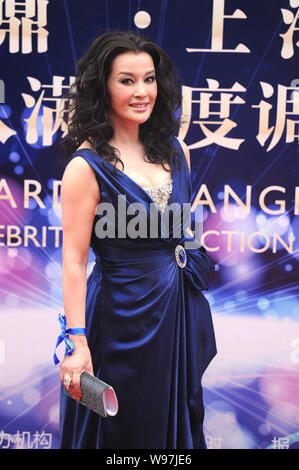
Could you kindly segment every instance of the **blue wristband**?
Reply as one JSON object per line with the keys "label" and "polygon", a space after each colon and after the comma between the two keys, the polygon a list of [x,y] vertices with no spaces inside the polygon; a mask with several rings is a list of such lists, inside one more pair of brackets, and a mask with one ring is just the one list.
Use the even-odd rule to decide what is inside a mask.
{"label": "blue wristband", "polygon": [[56,366],[59,362],[60,362],[56,354],[57,347],[59,346],[62,341],[65,341],[66,347],[66,355],[70,355],[73,353],[74,349],[74,344],[69,340],[68,336],[69,334],[78,335],[86,335],[86,328],[70,328],[66,329],[66,319],[65,315],[62,315],[60,313],[58,319],[62,332],[59,336],[55,347],[53,359]]}

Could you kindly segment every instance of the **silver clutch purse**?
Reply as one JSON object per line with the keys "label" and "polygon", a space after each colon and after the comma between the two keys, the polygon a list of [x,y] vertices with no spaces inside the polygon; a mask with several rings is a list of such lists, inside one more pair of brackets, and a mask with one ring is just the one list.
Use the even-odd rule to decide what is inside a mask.
{"label": "silver clutch purse", "polygon": [[[89,408],[96,413],[103,417],[111,416],[115,416],[118,411],[118,402],[116,394],[113,388],[101,380],[93,376],[85,371],[83,371],[80,376],[80,385],[82,396],[79,403]],[[65,392],[69,397],[73,398],[66,388],[65,387]]]}

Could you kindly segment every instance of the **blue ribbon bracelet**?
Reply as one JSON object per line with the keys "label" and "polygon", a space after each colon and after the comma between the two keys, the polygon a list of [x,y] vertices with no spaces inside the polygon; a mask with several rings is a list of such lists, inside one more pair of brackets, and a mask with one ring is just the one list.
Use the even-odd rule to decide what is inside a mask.
{"label": "blue ribbon bracelet", "polygon": [[66,350],[65,355],[70,355],[73,353],[74,349],[74,344],[69,340],[68,336],[69,334],[80,335],[86,335],[86,328],[66,328],[66,319],[65,315],[63,315],[59,314],[58,320],[62,331],[57,340],[56,347],[55,345],[54,355],[53,357],[55,365],[56,365],[60,362],[56,354],[57,347],[61,344],[60,343],[64,341],[66,345]]}

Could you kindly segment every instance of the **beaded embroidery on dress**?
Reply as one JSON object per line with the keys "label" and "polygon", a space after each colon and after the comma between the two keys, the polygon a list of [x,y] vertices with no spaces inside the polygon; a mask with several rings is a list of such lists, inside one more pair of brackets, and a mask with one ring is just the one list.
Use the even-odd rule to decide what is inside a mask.
{"label": "beaded embroidery on dress", "polygon": [[160,211],[163,213],[167,207],[168,201],[172,192],[173,185],[172,184],[172,178],[169,178],[168,180],[163,183],[159,185],[151,186],[142,188],[150,195],[150,196],[158,206]]}

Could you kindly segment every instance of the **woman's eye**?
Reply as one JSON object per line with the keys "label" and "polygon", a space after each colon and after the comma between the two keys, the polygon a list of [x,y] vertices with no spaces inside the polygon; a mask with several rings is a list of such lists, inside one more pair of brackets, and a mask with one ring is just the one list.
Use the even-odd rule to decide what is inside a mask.
{"label": "woman's eye", "polygon": [[126,84],[132,80],[129,78],[128,78],[121,80],[122,85],[123,84]]}
{"label": "woman's eye", "polygon": [[[126,79],[122,79],[121,82],[123,84],[133,83],[133,80],[130,78],[124,78]],[[146,81],[151,83],[155,81],[156,77],[155,76],[151,76],[146,78]]]}

